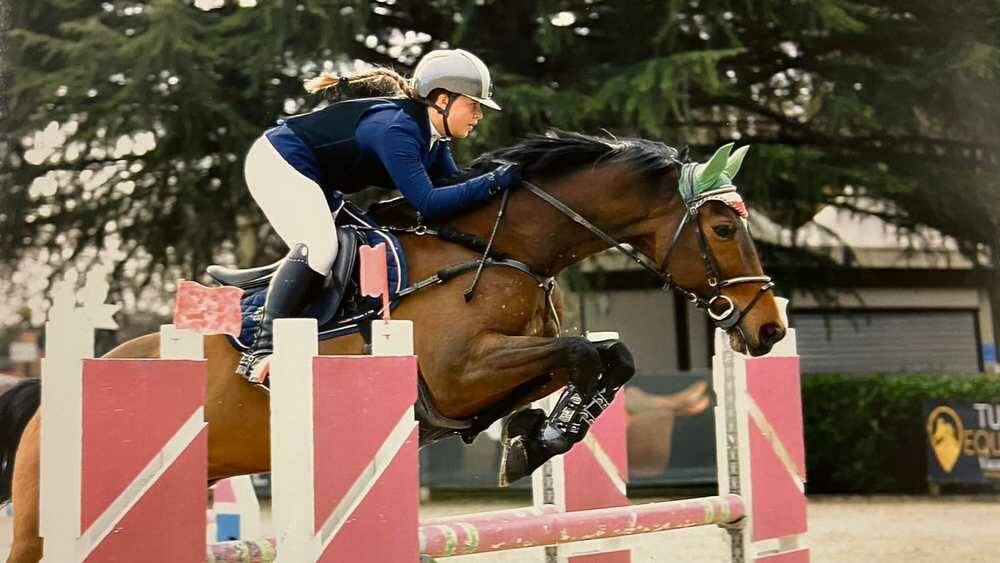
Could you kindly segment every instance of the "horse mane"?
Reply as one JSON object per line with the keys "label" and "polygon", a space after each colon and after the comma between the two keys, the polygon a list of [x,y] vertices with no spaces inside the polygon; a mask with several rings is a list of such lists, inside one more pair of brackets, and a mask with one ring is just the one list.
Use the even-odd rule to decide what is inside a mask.
{"label": "horse mane", "polygon": [[[577,170],[584,166],[593,166],[618,163],[628,165],[646,177],[657,177],[686,161],[686,151],[680,151],[661,142],[635,138],[600,137],[555,129],[551,129],[545,135],[532,135],[512,146],[488,152],[475,159],[465,171],[443,181],[441,185],[455,184],[480,175],[503,164],[514,163],[522,165],[524,177],[549,178]],[[415,223],[415,213],[404,198],[398,198],[384,202],[376,203],[369,208],[368,212],[381,225],[386,219],[397,225]]]}
{"label": "horse mane", "polygon": [[469,169],[460,179],[477,175],[504,163],[516,163],[521,165],[526,176],[550,177],[566,173],[587,165],[594,166],[617,163],[627,164],[646,176],[659,176],[682,162],[680,151],[661,142],[635,138],[618,138],[611,136],[603,137],[552,129],[543,135],[532,135],[515,145],[486,153],[473,161]]}

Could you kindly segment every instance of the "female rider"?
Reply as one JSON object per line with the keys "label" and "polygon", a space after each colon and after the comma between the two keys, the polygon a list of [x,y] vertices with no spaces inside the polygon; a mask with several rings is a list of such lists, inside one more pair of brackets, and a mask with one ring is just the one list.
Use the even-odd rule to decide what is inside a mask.
{"label": "female rider", "polygon": [[278,235],[292,250],[271,279],[259,328],[250,350],[242,355],[237,373],[258,384],[266,378],[273,345],[273,320],[297,314],[308,287],[325,279],[338,253],[335,220],[343,202],[343,193],[353,193],[370,185],[399,190],[426,219],[443,219],[483,204],[520,181],[518,168],[511,164],[457,184],[436,188],[432,181],[459,174],[448,143],[452,138],[466,138],[483,116],[481,105],[501,110],[493,100],[490,72],[479,58],[465,50],[433,50],[419,61],[411,82],[391,70],[382,68],[343,77],[328,72],[304,83],[307,90],[313,94],[344,83],[373,86],[388,81],[399,96],[388,98],[366,98],[339,102],[313,112],[287,118],[263,134],[251,147],[245,160],[245,176],[251,194]]}

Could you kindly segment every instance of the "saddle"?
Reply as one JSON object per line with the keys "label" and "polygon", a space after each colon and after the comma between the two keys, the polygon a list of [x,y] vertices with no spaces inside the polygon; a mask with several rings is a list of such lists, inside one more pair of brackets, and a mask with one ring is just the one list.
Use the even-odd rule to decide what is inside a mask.
{"label": "saddle", "polygon": [[[334,263],[322,285],[310,289],[304,307],[298,314],[304,318],[316,318],[320,327],[333,320],[349,290],[356,290],[357,286],[351,279],[356,267],[360,234],[354,229],[338,227],[337,234],[339,249]],[[266,294],[266,290],[275,272],[283,261],[283,259],[269,265],[245,269],[236,269],[215,265],[208,266],[207,273],[221,285],[239,287],[251,295],[261,290]]]}

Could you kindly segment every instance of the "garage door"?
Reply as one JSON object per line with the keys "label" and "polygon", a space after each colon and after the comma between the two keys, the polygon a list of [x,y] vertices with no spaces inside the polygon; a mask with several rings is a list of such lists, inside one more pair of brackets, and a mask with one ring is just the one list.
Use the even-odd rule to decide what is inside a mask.
{"label": "garage door", "polygon": [[904,371],[921,372],[971,373],[980,371],[976,318],[973,311],[916,311],[912,312],[868,312],[846,313],[800,312],[795,314],[791,322],[797,333],[803,373],[863,373]]}

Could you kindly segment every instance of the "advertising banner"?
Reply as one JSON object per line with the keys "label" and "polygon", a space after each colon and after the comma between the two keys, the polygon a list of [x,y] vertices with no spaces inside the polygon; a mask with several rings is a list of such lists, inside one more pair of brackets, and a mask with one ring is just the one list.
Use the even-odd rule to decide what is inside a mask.
{"label": "advertising banner", "polygon": [[928,442],[928,478],[931,483],[1000,483],[1000,404],[980,402],[929,402],[924,404],[925,426]]}

